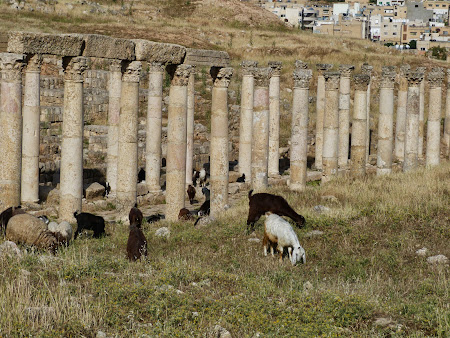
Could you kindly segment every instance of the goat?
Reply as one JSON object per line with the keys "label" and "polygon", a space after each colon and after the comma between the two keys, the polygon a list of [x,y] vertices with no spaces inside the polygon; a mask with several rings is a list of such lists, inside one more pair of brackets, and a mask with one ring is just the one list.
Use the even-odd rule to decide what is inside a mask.
{"label": "goat", "polygon": [[130,224],[129,229],[130,230],[128,239],[127,244],[127,256],[130,261],[135,261],[139,259],[142,255],[147,256],[147,241],[140,227],[133,223],[134,224]]}
{"label": "goat", "polygon": [[106,181],[105,184],[105,188],[104,197],[106,197],[110,194],[111,190],[111,186],[110,186],[109,182]]}
{"label": "goat", "polygon": [[289,217],[296,222],[297,227],[300,228],[304,225],[305,221],[304,217],[298,214],[292,209],[284,198],[280,196],[266,193],[259,193],[252,195],[253,190],[250,190],[248,194],[249,200],[249,212],[247,222],[247,233],[251,228],[252,232],[254,229],[254,225],[259,219],[263,215],[267,212],[271,212],[278,215],[283,216]]}
{"label": "goat", "polygon": [[146,177],[146,173],[144,169],[142,168],[141,168],[138,173],[138,183],[145,181]]}
{"label": "goat", "polygon": [[43,221],[48,225],[49,225],[50,221],[47,216],[43,215],[37,217]]}
{"label": "goat", "polygon": [[141,228],[143,217],[143,215],[141,211],[137,208],[137,204],[136,203],[134,207],[130,209],[129,215],[129,219],[130,225],[136,225],[136,227]]}
{"label": "goat", "polygon": [[236,182],[243,183],[245,182],[245,173],[243,173],[241,177],[237,178]]}
{"label": "goat", "polygon": [[186,208],[181,208],[178,217],[179,220],[193,220],[194,218],[190,211]]}
{"label": "goat", "polygon": [[205,195],[205,199],[208,200],[210,199],[210,190],[208,188],[204,187],[202,189],[202,194]]}
{"label": "goat", "polygon": [[192,179],[194,188],[195,187],[197,186],[197,181],[199,178],[200,172],[194,169]]}
{"label": "goat", "polygon": [[7,209],[3,211],[0,215],[0,232],[6,232],[8,221],[14,216],[20,214],[24,214],[26,213],[22,210],[20,205],[16,207],[15,206],[7,208]]}
{"label": "goat", "polygon": [[146,216],[145,218],[147,223],[153,223],[165,218],[164,215],[160,214],[154,214],[156,215]]}
{"label": "goat", "polygon": [[78,211],[73,213],[77,221],[77,229],[74,236],[75,240],[81,231],[85,229],[94,231],[94,237],[97,238],[105,234],[105,223],[103,217],[94,215],[90,213],[78,213]]}
{"label": "goat", "polygon": [[304,264],[306,261],[306,256],[305,251],[301,246],[298,240],[298,237],[289,223],[278,215],[269,213],[265,221],[265,227],[263,243],[264,247],[264,255],[267,256],[267,250],[269,245],[271,245],[271,252],[273,256],[274,243],[277,243],[277,248],[280,255],[280,262],[282,262],[283,252],[284,248],[288,247],[289,258],[293,266],[300,261]]}
{"label": "goat", "polygon": [[205,196],[205,200],[198,210],[198,215],[201,216],[209,215],[210,213],[210,191],[208,188],[204,187],[202,188],[202,192]]}
{"label": "goat", "polygon": [[193,203],[196,192],[195,188],[191,185],[189,185],[187,191],[187,192],[191,206]]}
{"label": "goat", "polygon": [[201,187],[205,186],[207,177],[206,171],[203,167],[200,171],[199,176],[200,185]]}

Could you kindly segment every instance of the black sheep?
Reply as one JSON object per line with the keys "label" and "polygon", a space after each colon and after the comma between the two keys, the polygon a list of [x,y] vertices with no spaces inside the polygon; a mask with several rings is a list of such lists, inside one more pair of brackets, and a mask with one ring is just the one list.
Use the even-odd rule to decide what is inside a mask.
{"label": "black sheep", "polygon": [[105,223],[103,217],[94,215],[90,213],[81,213],[75,212],[74,215],[77,221],[77,229],[73,238],[76,239],[79,233],[83,230],[94,230],[94,238],[98,238],[105,234]]}

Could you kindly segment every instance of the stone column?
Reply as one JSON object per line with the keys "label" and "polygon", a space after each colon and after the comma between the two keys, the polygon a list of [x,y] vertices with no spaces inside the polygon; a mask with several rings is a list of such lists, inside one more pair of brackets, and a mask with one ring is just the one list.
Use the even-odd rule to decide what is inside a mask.
{"label": "stone column", "polygon": [[269,82],[271,70],[270,68],[257,68],[254,75],[255,79],[254,101],[253,112],[252,153],[252,188],[256,190],[262,190],[268,186],[268,158],[269,136]]}
{"label": "stone column", "polygon": [[339,133],[339,92],[340,72],[324,72],[325,84],[325,107],[323,125],[323,158],[322,162],[323,168],[322,182],[325,183],[331,180],[332,176],[336,175],[338,171],[338,155]]}
{"label": "stone column", "polygon": [[211,137],[210,152],[211,156],[210,163],[211,203],[210,208],[211,216],[216,217],[224,210],[228,203],[228,180],[229,176],[228,143],[228,88],[233,72],[233,68],[214,68],[210,69],[213,81],[211,116]]}
{"label": "stone column", "polygon": [[398,95],[397,100],[396,130],[395,131],[394,158],[398,161],[404,161],[405,148],[404,147],[405,138],[406,118],[406,108],[407,98],[408,84],[407,75],[410,70],[410,65],[405,64],[400,67]]}
{"label": "stone column", "polygon": [[373,69],[373,66],[370,65],[366,63],[364,63],[361,68],[362,75],[363,74],[367,74],[370,78],[369,83],[367,89],[367,99],[366,106],[367,104],[366,112],[367,116],[366,135],[366,161],[367,163],[369,159],[370,149],[370,124],[371,126],[370,120],[371,122],[370,115],[370,108],[371,100],[370,102],[371,88],[371,77]]}
{"label": "stone column", "polygon": [[83,73],[86,69],[88,59],[84,57],[63,58],[64,74],[64,97],[63,120],[62,131],[61,154],[60,181],[60,194],[59,219],[65,221],[74,222],[74,212],[81,211],[82,207],[83,187],[83,127],[84,123],[83,114]]}
{"label": "stone column", "polygon": [[316,107],[316,124],[315,147],[315,168],[318,170],[322,170],[323,152],[324,115],[325,105],[325,85],[324,72],[332,68],[332,64],[318,64],[316,65],[318,72],[317,86]]}
{"label": "stone column", "polygon": [[345,169],[347,168],[349,153],[349,139],[350,117],[350,77],[354,69],[354,65],[340,65],[339,69],[340,73],[340,83],[339,90],[340,94],[339,99],[339,141],[338,160],[338,164],[339,168]]}
{"label": "stone column", "polygon": [[424,73],[424,78],[421,82],[419,88],[420,92],[419,99],[419,135],[418,152],[418,156],[421,160],[423,157],[423,152],[424,130],[424,120],[425,98],[425,77],[426,67],[417,67],[416,71],[423,73]]}
{"label": "stone column", "polygon": [[367,141],[366,135],[367,131],[367,91],[370,80],[370,76],[366,74],[359,74],[354,76],[355,89],[354,104],[354,109],[352,121],[351,146],[351,165],[350,172],[352,177],[360,176],[364,176],[366,172],[366,155],[367,149],[366,145]]}
{"label": "stone column", "polygon": [[393,135],[394,103],[394,89],[396,73],[395,72],[395,67],[389,66],[382,67],[382,75],[380,83],[380,102],[379,107],[380,111],[378,129],[377,166],[377,175],[390,174],[392,169]]}
{"label": "stone column", "polygon": [[0,53],[0,62],[1,78],[0,91],[1,95],[0,102],[0,124],[2,132],[0,139],[0,153],[2,157],[0,164],[0,206],[3,205],[3,208],[20,205],[21,199],[21,175],[22,153],[22,71],[25,64],[25,55],[21,54],[5,53]]}
{"label": "stone column", "polygon": [[440,126],[442,102],[442,88],[441,88],[444,75],[442,68],[437,67],[432,69],[432,72],[428,76],[428,82],[430,87],[429,92],[429,110],[427,124],[427,133],[426,156],[426,166],[434,166],[439,164],[440,160]]}
{"label": "stone column", "polygon": [[23,126],[22,161],[22,172],[21,199],[23,203],[30,202],[39,202],[39,161],[40,139],[40,75],[42,60],[42,55],[36,54],[34,55],[29,55],[27,66],[25,73],[25,83],[23,109]]}
{"label": "stone column", "polygon": [[446,148],[445,147],[444,153],[444,157],[448,159],[450,155],[450,69],[447,69],[447,85],[446,106],[445,116],[444,129],[444,144]]}
{"label": "stone column", "polygon": [[187,88],[192,68],[190,65],[179,65],[177,66],[171,66],[168,70],[172,78],[169,96],[168,119],[168,129],[167,136],[168,142],[167,146],[166,183],[166,209],[165,216],[168,221],[177,221],[179,210],[185,207],[186,155],[186,142],[187,100]]}
{"label": "stone column", "polygon": [[403,171],[409,171],[414,169],[417,167],[418,159],[418,147],[419,125],[420,95],[420,82],[423,81],[423,73],[417,72],[408,72],[408,85],[407,108],[405,136],[405,151],[403,167]]}
{"label": "stone column", "polygon": [[162,101],[163,79],[165,68],[161,63],[154,62],[150,65],[149,74],[148,109],[147,115],[146,130],[146,183],[150,192],[161,192],[160,180],[161,160],[161,143],[162,121]]}
{"label": "stone column", "polygon": [[294,82],[292,116],[291,142],[290,161],[290,183],[289,188],[294,191],[302,191],[306,189],[307,167],[307,131],[308,127],[309,101],[309,85],[312,75],[312,71],[308,69],[296,68],[293,73]]}
{"label": "stone column", "polygon": [[109,70],[109,94],[108,117],[107,153],[107,180],[111,188],[111,195],[116,197],[117,185],[118,147],[119,129],[120,103],[122,82],[122,61],[114,59],[110,61]]}
{"label": "stone column", "polygon": [[124,72],[122,77],[121,100],[120,107],[119,130],[118,165],[117,190],[117,201],[120,208],[123,212],[127,212],[137,203],[137,179],[138,157],[138,120],[139,98],[139,82],[142,65],[138,60],[131,62],[126,62],[124,66]]}
{"label": "stone column", "polygon": [[276,61],[270,61],[268,64],[272,71],[269,86],[269,148],[268,171],[269,177],[275,177],[279,176],[279,148],[280,102],[280,75],[282,66],[282,62]]}
{"label": "stone column", "polygon": [[194,88],[195,80],[195,66],[192,66],[192,70],[189,77],[187,91],[187,138],[186,161],[186,185],[193,184],[193,179],[192,181],[193,173],[193,167],[194,145],[194,121],[195,99],[195,86]]}
{"label": "stone column", "polygon": [[251,175],[252,139],[253,117],[254,84],[254,72],[258,64],[256,61],[243,61],[241,65],[243,74],[241,92],[241,111],[240,120],[239,143],[239,171],[240,175],[245,174],[245,182],[251,182]]}

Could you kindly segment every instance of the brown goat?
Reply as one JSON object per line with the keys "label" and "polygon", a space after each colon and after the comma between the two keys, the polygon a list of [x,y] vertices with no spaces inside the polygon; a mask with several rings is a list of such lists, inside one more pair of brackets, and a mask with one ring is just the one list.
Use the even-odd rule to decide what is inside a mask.
{"label": "brown goat", "polygon": [[193,216],[187,208],[181,208],[178,217],[179,220],[194,220],[194,218]]}
{"label": "brown goat", "polygon": [[187,191],[187,192],[191,206],[193,203],[193,202],[196,192],[195,188],[191,185],[189,185]]}
{"label": "brown goat", "polygon": [[147,256],[147,241],[141,229],[135,224],[131,224],[129,228],[130,230],[128,239],[127,244],[127,256],[130,261],[135,261],[139,259],[142,255]]}
{"label": "brown goat", "polygon": [[136,225],[136,227],[140,228],[142,224],[143,216],[142,212],[137,208],[137,205],[134,206],[136,207],[131,208],[130,212],[129,213],[129,219],[130,225]]}

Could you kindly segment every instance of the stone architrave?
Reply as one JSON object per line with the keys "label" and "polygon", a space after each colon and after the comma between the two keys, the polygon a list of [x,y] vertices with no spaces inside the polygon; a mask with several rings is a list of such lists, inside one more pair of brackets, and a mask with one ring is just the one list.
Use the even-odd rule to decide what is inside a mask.
{"label": "stone architrave", "polygon": [[0,153],[3,157],[0,163],[0,206],[3,205],[3,208],[20,205],[21,199],[21,176],[22,154],[22,71],[25,65],[25,55],[21,54],[5,53],[0,53],[0,68],[1,72],[0,97],[0,124],[2,131],[2,135],[0,138]]}
{"label": "stone architrave", "polygon": [[83,127],[84,123],[83,114],[83,73],[87,68],[89,60],[85,57],[63,58],[64,74],[64,102],[62,131],[61,154],[60,181],[60,194],[59,217],[60,221],[75,222],[74,212],[79,211],[80,213],[82,208],[83,186]]}
{"label": "stone architrave", "polygon": [[325,183],[331,180],[332,176],[336,175],[338,171],[338,155],[339,133],[339,92],[340,72],[324,72],[325,84],[325,107],[323,125],[323,157],[322,162],[323,168],[322,173],[322,182]]}
{"label": "stone architrave", "polygon": [[440,160],[440,127],[442,103],[442,82],[444,78],[444,74],[442,68],[433,68],[428,76],[429,90],[429,110],[427,124],[427,133],[426,156],[426,166],[435,166],[439,164]]}
{"label": "stone architrave", "polygon": [[419,159],[423,159],[423,155],[424,128],[424,124],[425,102],[425,79],[426,67],[418,67],[417,66],[416,71],[423,73],[424,73],[424,79],[421,81],[419,89],[420,91],[419,101],[420,99],[419,106],[420,110],[419,111],[419,136],[418,151],[418,155]]}
{"label": "stone architrave", "polygon": [[289,188],[294,191],[302,191],[306,189],[307,167],[307,132],[308,126],[309,102],[309,92],[310,80],[312,76],[312,71],[308,69],[296,68],[293,73],[294,82],[293,97],[292,119],[291,140],[290,163],[290,181]]}
{"label": "stone architrave", "polygon": [[239,139],[239,171],[240,175],[245,174],[245,182],[251,182],[251,175],[252,139],[253,108],[254,88],[254,72],[258,65],[258,62],[254,61],[243,61],[241,65],[243,74],[242,78],[241,97],[241,107]]}
{"label": "stone architrave", "polygon": [[180,209],[184,208],[185,204],[186,158],[187,104],[188,84],[190,75],[192,71],[192,66],[183,64],[178,66],[172,66],[168,69],[172,78],[169,95],[168,118],[168,127],[167,136],[168,142],[167,146],[166,183],[166,209],[165,216],[168,221],[177,221]]}
{"label": "stone architrave", "polygon": [[445,144],[444,156],[448,159],[450,155],[450,69],[447,69],[447,84],[446,105],[445,115],[444,130],[444,146]]}
{"label": "stone architrave", "polygon": [[268,64],[272,71],[269,86],[269,147],[268,170],[269,177],[279,177],[279,144],[280,122],[280,77],[282,66],[282,62],[278,61],[270,61]]}
{"label": "stone architrave", "polygon": [[146,173],[146,183],[147,187],[150,192],[161,192],[160,180],[161,160],[161,144],[162,122],[162,99],[163,81],[165,66],[157,61],[150,64],[149,75],[148,108],[146,127],[146,165],[145,169]]}
{"label": "stone architrave", "polygon": [[342,169],[346,169],[348,164],[349,152],[349,140],[350,118],[350,78],[352,73],[354,69],[354,65],[340,65],[339,69],[340,73],[340,85],[339,90],[340,94],[339,99],[339,139],[338,162],[338,167]]}
{"label": "stone architrave", "polygon": [[400,67],[398,95],[397,100],[396,126],[395,131],[394,156],[395,160],[403,162],[404,160],[405,149],[404,145],[405,139],[406,117],[406,108],[407,100],[408,84],[407,75],[410,70],[410,65],[405,64]]}
{"label": "stone architrave", "polygon": [[21,196],[22,202],[39,202],[39,161],[40,139],[40,75],[42,60],[42,55],[38,54],[29,55],[25,72],[25,83],[23,109],[23,130],[22,153],[22,173]]}
{"label": "stone architrave", "polygon": [[350,173],[352,177],[364,176],[366,172],[366,154],[367,150],[366,145],[367,140],[366,136],[367,130],[367,91],[370,80],[370,76],[367,74],[358,74],[354,76],[355,89],[354,104],[354,109],[352,121],[351,144],[351,162]]}
{"label": "stone architrave", "polygon": [[194,123],[195,101],[195,86],[194,88],[195,80],[195,66],[192,66],[192,70],[190,75],[188,84],[187,109],[187,139],[186,162],[186,185],[193,184],[193,179],[192,181],[193,173],[193,167],[194,145]]}
{"label": "stone architrave", "polygon": [[139,83],[142,66],[141,61],[133,61],[124,63],[124,72],[122,78],[121,96],[119,126],[118,168],[117,183],[117,202],[120,208],[123,212],[127,212],[137,203],[137,180],[138,158],[138,121],[139,99]]}
{"label": "stone architrave", "polygon": [[315,147],[315,168],[318,170],[322,170],[323,150],[323,144],[324,122],[325,98],[325,83],[324,72],[332,68],[332,64],[317,64],[316,67],[318,71],[317,87],[316,106],[316,124]]}
{"label": "stone architrave", "polygon": [[271,72],[271,68],[267,67],[268,68],[257,68],[254,74],[255,78],[254,103],[253,108],[252,158],[252,188],[256,190],[262,190],[268,187],[268,158],[269,136],[269,84]]}
{"label": "stone architrave", "polygon": [[405,131],[405,151],[403,167],[403,171],[407,172],[416,168],[418,164],[418,150],[419,128],[420,95],[420,82],[423,81],[423,73],[419,72],[408,72],[408,86],[406,126]]}
{"label": "stone architrave", "polygon": [[215,217],[227,207],[228,203],[228,185],[229,171],[228,148],[228,112],[228,88],[233,72],[233,68],[218,68],[212,67],[211,72],[213,80],[211,116],[211,142],[210,146],[211,150],[210,168],[211,200],[210,208],[211,216]]}
{"label": "stone architrave", "polygon": [[116,196],[117,186],[117,177],[119,133],[120,102],[121,97],[122,77],[122,60],[112,59],[109,66],[109,94],[108,117],[107,153],[107,180],[111,188],[110,196]]}
{"label": "stone architrave", "polygon": [[396,75],[395,71],[395,67],[389,66],[382,67],[382,75],[380,83],[380,105],[379,107],[380,111],[378,129],[377,163],[377,175],[389,174],[392,170],[393,142],[394,97],[394,88]]}
{"label": "stone architrave", "polygon": [[367,116],[366,133],[366,161],[367,163],[369,159],[370,149],[370,127],[371,123],[370,114],[370,106],[371,102],[370,98],[371,94],[371,79],[373,68],[374,67],[366,63],[364,63],[361,68],[362,75],[363,74],[367,74],[370,78],[369,83],[367,89],[367,96],[366,103],[367,107],[366,112]]}

